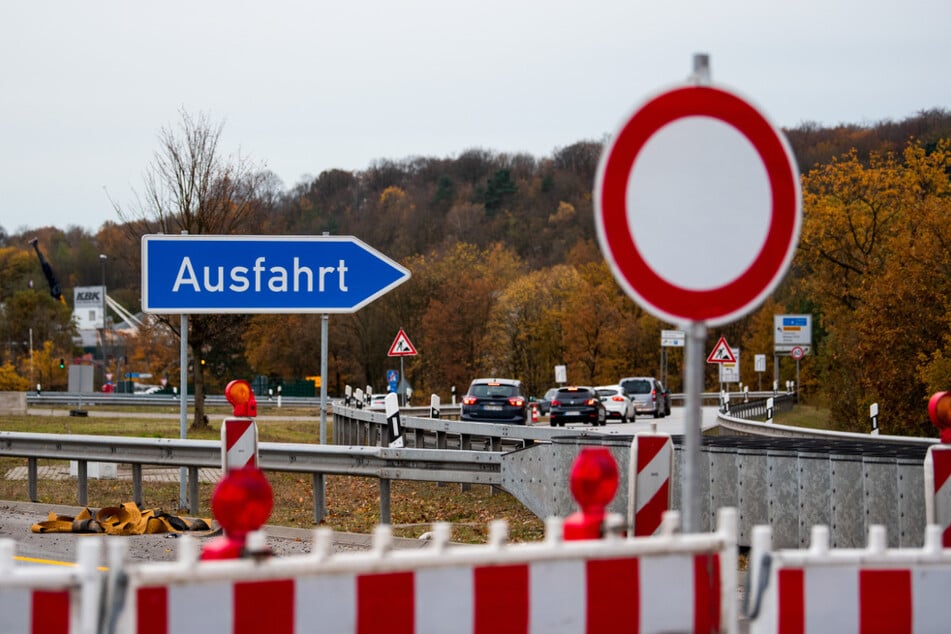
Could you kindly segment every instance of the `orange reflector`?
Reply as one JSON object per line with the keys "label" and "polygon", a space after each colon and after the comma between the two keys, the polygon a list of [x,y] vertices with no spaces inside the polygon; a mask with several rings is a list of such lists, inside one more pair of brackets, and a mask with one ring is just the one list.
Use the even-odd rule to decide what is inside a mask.
{"label": "orange reflector", "polygon": [[951,392],[945,391],[936,393],[929,399],[928,410],[929,416],[933,424],[939,429],[951,429]]}

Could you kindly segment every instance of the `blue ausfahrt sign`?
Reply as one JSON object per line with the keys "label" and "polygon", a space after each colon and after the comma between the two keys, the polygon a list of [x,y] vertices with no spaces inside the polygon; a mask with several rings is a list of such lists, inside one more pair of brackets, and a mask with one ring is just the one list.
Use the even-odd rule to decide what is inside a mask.
{"label": "blue ausfahrt sign", "polygon": [[409,271],[353,236],[293,236],[163,235],[142,236],[142,308],[147,313],[353,313],[410,278]]}

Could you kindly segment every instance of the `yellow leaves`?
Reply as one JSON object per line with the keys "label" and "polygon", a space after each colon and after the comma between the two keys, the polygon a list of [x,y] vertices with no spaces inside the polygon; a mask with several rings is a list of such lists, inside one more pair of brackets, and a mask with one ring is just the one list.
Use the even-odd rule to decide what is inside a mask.
{"label": "yellow leaves", "polygon": [[576,214],[576,210],[574,206],[567,202],[561,201],[558,205],[557,211],[549,216],[548,221],[551,224],[558,224],[573,219]]}

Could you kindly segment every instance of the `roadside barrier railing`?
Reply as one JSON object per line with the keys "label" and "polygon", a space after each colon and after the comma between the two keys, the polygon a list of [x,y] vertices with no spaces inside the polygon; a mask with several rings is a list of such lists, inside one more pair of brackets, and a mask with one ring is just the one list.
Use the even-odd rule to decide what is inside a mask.
{"label": "roadside barrier railing", "polygon": [[503,521],[491,523],[489,544],[478,546],[451,545],[448,524],[435,525],[433,542],[425,550],[393,550],[389,526],[378,526],[370,553],[331,553],[329,529],[317,529],[310,554],[283,558],[199,561],[196,539],[182,537],[178,562],[126,563],[127,539],[110,542],[110,588],[124,588],[124,599],[112,603],[108,612],[121,632],[187,634],[314,631],[333,632],[600,632],[737,631],[737,560],[735,511],[723,508],[716,533],[683,535],[674,531],[679,517],[674,511],[665,516],[664,530],[657,536],[632,538],[610,535],[600,540],[562,541],[562,520],[549,519],[544,542],[506,544],[507,527]]}

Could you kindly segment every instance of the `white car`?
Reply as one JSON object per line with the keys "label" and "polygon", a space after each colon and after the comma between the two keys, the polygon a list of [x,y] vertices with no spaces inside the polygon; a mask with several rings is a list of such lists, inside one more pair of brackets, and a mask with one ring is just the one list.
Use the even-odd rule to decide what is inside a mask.
{"label": "white car", "polygon": [[600,400],[604,403],[608,418],[617,418],[622,423],[629,421],[634,421],[636,416],[635,406],[633,402],[620,385],[611,385],[607,386],[600,386],[595,388]]}
{"label": "white car", "polygon": [[385,399],[388,394],[372,394],[368,408],[368,409],[378,411],[385,411]]}

